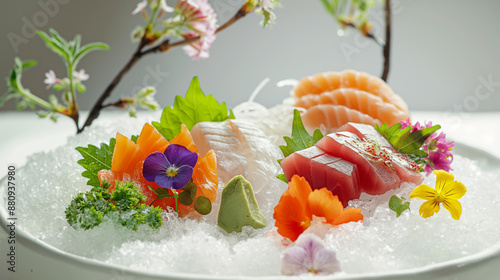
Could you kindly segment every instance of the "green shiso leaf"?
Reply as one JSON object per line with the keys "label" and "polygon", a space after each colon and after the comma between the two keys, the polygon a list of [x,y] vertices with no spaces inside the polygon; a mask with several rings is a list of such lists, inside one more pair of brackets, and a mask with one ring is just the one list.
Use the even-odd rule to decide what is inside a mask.
{"label": "green shiso leaf", "polygon": [[294,152],[309,148],[315,145],[323,136],[319,129],[316,129],[313,134],[313,136],[309,135],[305,128],[301,119],[299,111],[296,108],[294,111],[294,116],[292,126],[292,130],[291,137],[283,137],[287,145],[281,145],[280,148],[285,158]]}
{"label": "green shiso leaf", "polygon": [[[281,145],[279,146],[285,158],[291,154],[297,151],[303,150],[313,146],[324,136],[319,129],[315,130],[312,136],[307,132],[305,128],[301,119],[299,111],[295,108],[292,124],[292,130],[291,137],[284,136],[283,138],[286,144],[287,145]],[[284,174],[280,174],[276,177],[283,181],[288,183]],[[284,159],[278,159],[279,164]]]}
{"label": "green shiso leaf", "polygon": [[401,152],[407,154],[415,154],[430,136],[442,127],[439,125],[435,125],[430,127],[404,134],[399,138],[398,145],[397,149]]}
{"label": "green shiso leaf", "polygon": [[422,162],[421,160],[429,155],[422,149],[422,146],[431,135],[442,127],[439,125],[435,125],[431,127],[425,128],[411,132],[411,126],[402,129],[402,124],[398,123],[390,127],[385,123],[381,126],[375,124],[375,129],[385,137],[392,146],[400,152],[407,155],[418,164]]}
{"label": "green shiso leaf", "polygon": [[285,175],[283,174],[279,174],[275,177],[282,181],[286,183],[288,183],[288,181]]}
{"label": "green shiso leaf", "polygon": [[99,148],[93,145],[88,145],[88,147],[77,147],[76,149],[83,157],[83,159],[80,159],[77,163],[81,165],[85,170],[82,174],[83,177],[88,178],[87,185],[98,187],[100,186],[100,181],[99,183],[97,172],[104,169],[106,170],[110,170],[111,166],[114,148],[116,141],[114,138],[111,138],[109,144],[102,143]]}
{"label": "green shiso leaf", "polygon": [[197,123],[206,121],[217,122],[223,121],[227,119],[234,119],[234,115],[232,111],[228,109],[224,101],[220,105],[212,95],[205,95],[200,87],[198,77],[194,77],[187,92],[185,97],[177,96],[175,99],[173,107],[167,107],[163,110],[160,122],[152,122],[153,126],[167,139],[171,139],[180,133],[181,124],[185,124],[189,130]]}
{"label": "green shiso leaf", "polygon": [[389,201],[389,208],[392,210],[396,212],[396,216],[399,217],[405,210],[409,210],[410,202],[408,201],[403,197],[399,198],[398,196],[394,195],[393,195]]}

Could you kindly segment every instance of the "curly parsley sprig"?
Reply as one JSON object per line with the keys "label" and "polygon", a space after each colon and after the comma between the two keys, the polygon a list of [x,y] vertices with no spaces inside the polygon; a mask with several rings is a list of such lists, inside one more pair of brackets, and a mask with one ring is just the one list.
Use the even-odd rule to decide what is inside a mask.
{"label": "curly parsley sprig", "polygon": [[105,180],[101,186],[94,187],[89,191],[85,193],[80,193],[76,196],[65,210],[66,218],[69,224],[76,229],[81,228],[85,230],[91,229],[101,224],[106,217],[119,224],[125,227],[133,230],[137,230],[139,225],[146,224],[153,229],[157,229],[162,225],[161,208],[148,206],[143,203],[145,198],[142,193],[133,182],[129,181],[125,182],[117,182],[114,192],[108,193],[109,183]]}

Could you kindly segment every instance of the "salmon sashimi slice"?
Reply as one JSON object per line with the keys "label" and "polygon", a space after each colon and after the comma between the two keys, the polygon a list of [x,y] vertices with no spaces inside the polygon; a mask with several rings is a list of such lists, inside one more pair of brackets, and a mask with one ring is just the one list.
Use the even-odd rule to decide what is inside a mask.
{"label": "salmon sashimi slice", "polygon": [[408,182],[416,184],[419,184],[423,182],[424,178],[420,171],[420,167],[418,165],[405,155],[394,149],[392,145],[388,142],[386,138],[379,133],[373,126],[356,123],[347,123],[337,131],[347,131],[357,135],[361,139],[365,141],[369,139],[376,142],[382,149],[386,150],[395,169],[402,182]]}
{"label": "salmon sashimi slice", "polygon": [[311,135],[317,127],[325,134],[332,133],[347,122],[351,122],[362,123],[371,125],[380,124],[380,121],[368,115],[341,105],[330,105],[320,104],[311,107],[304,113],[301,116],[304,126]]}
{"label": "salmon sashimi slice", "polygon": [[[136,183],[146,198],[144,203],[148,205],[158,206],[164,209],[175,206],[175,200],[172,198],[156,199],[156,195],[148,187],[155,189],[162,188],[157,184],[146,180],[143,175],[143,165],[144,161],[149,154],[156,152],[163,153],[168,145],[172,144],[176,144],[184,146],[193,152],[198,152],[189,131],[183,124],[181,127],[181,132],[169,142],[150,124],[146,122],[137,140],[137,144],[121,134],[117,133],[116,140],[117,140],[113,154],[112,165],[111,170],[102,170],[98,172],[98,177],[101,183],[105,180],[111,183],[109,191],[114,191],[115,181],[125,181],[130,180]],[[206,151],[203,156],[198,156],[198,160],[193,169],[193,181],[198,187],[196,197],[202,195],[206,197],[214,204],[218,187],[217,164],[217,159],[214,151]],[[199,215],[193,211],[192,205],[190,206],[179,205],[179,215],[184,216],[190,214],[198,217]]]}
{"label": "salmon sashimi slice", "polygon": [[359,171],[360,176],[359,185],[359,190],[373,195],[382,194],[389,190],[400,186],[401,180],[394,169],[386,165],[384,161],[374,159],[362,149],[364,143],[359,137],[352,133],[348,132],[330,133],[316,143],[316,146],[323,150],[328,154],[332,156],[341,158],[356,165]]}
{"label": "salmon sashimi slice", "polygon": [[364,72],[359,72],[352,70],[347,70],[337,73],[334,72],[320,73],[301,79],[292,92],[292,95],[298,98],[311,94],[320,94],[324,92],[331,91],[341,88],[350,88],[362,90],[377,96],[381,97],[384,102],[392,103],[398,108],[403,111],[408,111],[408,106],[401,97],[394,93],[392,89],[385,82],[379,78]]}
{"label": "salmon sashimi slice", "polygon": [[137,145],[143,155],[148,155],[154,152],[159,151],[164,151],[168,147],[169,143],[156,129],[155,127],[148,123],[146,123],[143,128],[137,140]]}
{"label": "salmon sashimi slice", "polygon": [[341,105],[368,115],[378,120],[382,123],[386,122],[390,126],[404,120],[408,119],[410,115],[408,111],[404,111],[396,107],[394,104],[386,102],[380,97],[361,90],[350,88],[340,88],[335,90],[324,92],[320,94],[312,94],[303,96],[296,101],[295,106],[305,108],[307,109],[318,104],[324,104]]}
{"label": "salmon sashimi slice", "polygon": [[145,157],[144,153],[141,152],[139,146],[131,140],[118,132],[116,135],[116,143],[114,149],[112,160],[112,166],[111,170],[120,172],[124,172],[128,173],[133,172],[137,162],[143,160]]}
{"label": "salmon sashimi slice", "polygon": [[[175,144],[180,145],[186,147],[189,151],[200,154],[199,153],[197,147],[196,147],[191,134],[188,129],[186,125],[182,124],[181,125],[181,132],[174,137],[173,139],[169,141],[169,144]],[[204,156],[204,155],[209,152],[207,151],[200,156]]]}

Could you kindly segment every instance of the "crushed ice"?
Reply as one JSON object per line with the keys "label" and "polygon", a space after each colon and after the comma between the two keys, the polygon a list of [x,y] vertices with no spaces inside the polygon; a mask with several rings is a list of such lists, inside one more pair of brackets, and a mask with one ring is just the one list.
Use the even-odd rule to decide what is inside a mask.
{"label": "crushed ice", "polygon": [[[77,163],[80,157],[75,147],[106,142],[118,132],[128,136],[139,133],[144,123],[160,116],[148,119],[127,119],[102,120],[80,135],[71,137],[66,145],[48,153],[42,153],[31,156],[27,165],[20,169],[18,177],[19,192],[18,196],[20,229],[53,246],[67,252],[108,263],[145,271],[162,273],[181,272],[222,275],[280,275],[280,255],[284,248],[272,232],[274,222],[271,211],[267,211],[268,227],[261,229],[245,228],[242,233],[227,234],[215,225],[213,215],[201,221],[179,219],[173,214],[164,213],[166,222],[157,232],[143,225],[137,232],[114,226],[112,222],[106,221],[96,228],[86,231],[72,229],[65,220],[64,210],[76,193],[91,189],[86,184],[86,179],[80,175],[83,170]],[[483,169],[478,163],[456,154],[452,167],[457,180],[462,181],[469,191],[461,200],[464,213],[459,221],[454,221],[444,209],[429,219],[419,218],[418,209],[423,201],[411,200],[411,211],[406,211],[398,218],[388,207],[388,200],[394,194],[408,198],[413,186],[407,186],[379,196],[362,195],[360,200],[352,201],[349,205],[362,208],[365,219],[364,223],[349,223],[328,230],[325,238],[327,247],[336,251],[344,273],[351,274],[389,271],[414,268],[467,256],[484,250],[499,242],[500,230],[500,198],[498,169]],[[266,133],[277,145],[282,143],[282,136],[289,135],[292,121],[291,106],[279,105],[269,110],[255,104],[251,111],[238,110],[237,118],[252,122]],[[282,184],[269,192],[268,201],[259,201],[261,208],[272,209],[284,190]],[[433,186],[435,178],[432,174],[424,183]]]}

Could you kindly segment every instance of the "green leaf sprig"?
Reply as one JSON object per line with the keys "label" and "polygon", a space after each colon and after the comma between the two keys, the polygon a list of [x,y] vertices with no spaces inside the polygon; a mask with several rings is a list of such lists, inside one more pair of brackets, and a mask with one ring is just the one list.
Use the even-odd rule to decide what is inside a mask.
{"label": "green leaf sprig", "polygon": [[283,137],[287,145],[281,145],[279,146],[285,158],[294,152],[309,148],[315,145],[323,136],[323,135],[319,129],[315,130],[312,136],[307,132],[305,128],[301,119],[299,111],[295,108],[293,117],[291,137]]}
{"label": "green leaf sprig", "polygon": [[422,146],[431,135],[441,128],[440,124],[418,130],[411,131],[412,127],[408,126],[402,130],[402,123],[397,123],[390,127],[389,128],[386,122],[381,127],[376,123],[375,128],[380,134],[384,136],[393,147],[400,152],[407,155],[418,164],[422,164],[422,159],[429,155],[423,150]]}
{"label": "green leaf sprig", "polygon": [[111,138],[109,144],[101,143],[100,148],[93,145],[88,145],[88,147],[77,147],[76,149],[83,157],[83,159],[80,159],[77,163],[81,165],[85,170],[82,174],[82,176],[89,179],[86,185],[97,187],[101,186],[98,177],[98,171],[105,169],[106,170],[110,170],[112,165],[112,161],[114,149],[116,143],[116,139]]}
{"label": "green leaf sprig", "polygon": [[225,102],[220,103],[211,95],[205,95],[200,87],[198,77],[194,77],[191,82],[190,86],[184,98],[180,96],[176,96],[173,107],[165,107],[161,117],[160,122],[152,122],[153,125],[166,139],[170,140],[181,132],[181,124],[185,124],[189,131],[196,123],[207,121],[218,122],[235,118],[232,110],[228,110]]}
{"label": "green leaf sprig", "polygon": [[404,197],[401,197],[401,198],[395,195],[394,195],[390,198],[389,203],[389,208],[392,210],[396,212],[396,217],[399,217],[404,211],[409,210],[410,204],[409,200],[408,202]]}
{"label": "green leaf sprig", "polygon": [[85,87],[80,80],[75,79],[75,73],[77,65],[85,55],[94,50],[105,50],[109,49],[108,45],[101,43],[91,43],[81,46],[81,35],[76,35],[72,41],[65,40],[56,30],[50,29],[48,34],[38,29],[37,33],[46,44],[47,47],[62,58],[67,68],[67,79],[62,79],[59,84],[54,84],[54,90],[62,90],[63,94],[62,98],[63,104],[59,103],[58,98],[54,95],[50,95],[49,100],[47,101],[39,97],[28,89],[24,88],[21,82],[22,72],[32,66],[36,65],[35,61],[23,61],[16,56],[11,74],[7,79],[8,92],[0,100],[0,108],[8,99],[17,98],[17,109],[23,109],[29,106],[33,111],[37,105],[44,110],[38,113],[41,118],[49,117],[55,122],[58,113],[73,118],[78,128],[78,108],[76,100],[76,91],[85,92]]}
{"label": "green leaf sprig", "polygon": [[146,224],[153,229],[157,229],[162,225],[161,208],[149,206],[143,203],[145,199],[142,193],[133,182],[129,181],[125,182],[117,181],[114,192],[109,193],[108,190],[110,183],[106,181],[101,185],[94,187],[89,191],[85,193],[80,193],[75,196],[65,211],[67,221],[75,229],[82,228],[85,230],[91,229],[101,224],[106,216],[113,221],[129,229],[137,230],[139,225]]}
{"label": "green leaf sprig", "polygon": [[[283,137],[285,141],[286,145],[281,145],[279,146],[285,158],[291,154],[297,151],[303,150],[313,146],[324,136],[319,129],[315,130],[312,136],[307,132],[305,128],[301,119],[299,111],[295,108],[292,124],[292,128],[291,137]],[[276,177],[283,181],[288,183],[284,174],[280,174]],[[279,159],[278,162],[282,162],[282,159]]]}

